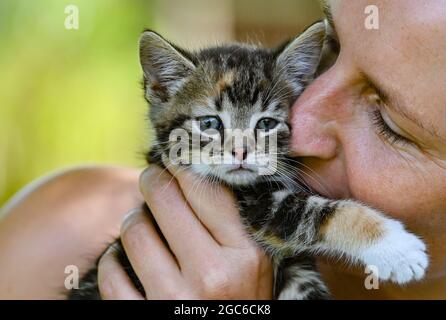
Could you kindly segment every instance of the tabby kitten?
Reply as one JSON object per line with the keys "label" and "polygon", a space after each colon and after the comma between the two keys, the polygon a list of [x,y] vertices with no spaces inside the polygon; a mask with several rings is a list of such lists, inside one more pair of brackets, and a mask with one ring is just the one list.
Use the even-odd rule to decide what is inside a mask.
{"label": "tabby kitten", "polygon": [[[156,133],[156,140],[148,157],[148,162],[166,167],[172,164],[172,150],[177,142],[171,139],[172,131],[181,129],[188,134],[188,148],[177,163],[205,179],[210,179],[231,187],[237,197],[242,219],[250,236],[271,256],[275,269],[275,299],[328,299],[330,295],[315,267],[314,254],[324,253],[334,257],[345,257],[349,262],[377,266],[381,280],[391,280],[400,284],[423,278],[428,262],[424,243],[404,229],[403,225],[360,203],[349,200],[330,200],[315,194],[299,178],[299,162],[287,155],[290,135],[289,114],[291,105],[314,76],[321,59],[321,54],[325,38],[325,24],[321,22],[313,25],[297,38],[273,50],[242,44],[227,45],[205,49],[195,53],[188,52],[173,45],[152,31],[145,31],[140,40],[140,59],[144,75],[145,96],[150,105],[150,118]],[[194,142],[189,138],[194,134],[205,137],[224,147],[235,137],[227,133],[227,129],[255,130],[253,138],[215,152],[202,152],[200,156],[203,161],[196,163],[188,161],[192,151],[203,151],[206,145],[204,141]],[[97,286],[97,269],[95,268],[84,277],[79,290],[72,290],[70,299],[100,299]],[[121,261],[139,289],[144,292],[132,269],[118,240],[115,244]],[[252,159],[257,155],[267,162],[275,163],[275,170],[261,175],[260,165]],[[260,151],[253,145],[261,136],[276,138],[274,149],[269,142]],[[218,155],[232,161],[216,164],[210,161]]]}

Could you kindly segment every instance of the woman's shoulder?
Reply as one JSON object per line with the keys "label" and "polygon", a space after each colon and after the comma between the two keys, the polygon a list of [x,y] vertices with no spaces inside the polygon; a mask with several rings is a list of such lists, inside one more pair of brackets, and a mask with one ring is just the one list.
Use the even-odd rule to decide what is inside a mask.
{"label": "woman's shoulder", "polygon": [[143,201],[140,195],[138,179],[140,170],[127,168],[104,166],[67,168],[45,176],[31,183],[15,195],[3,209],[0,214],[0,250],[4,259],[0,259],[0,298],[27,299],[52,299],[61,297],[63,285],[66,276],[63,272],[66,266],[74,264],[81,270],[88,270],[110,242],[118,236],[122,220],[128,211],[141,205]]}
{"label": "woman's shoulder", "polygon": [[42,205],[54,205],[60,203],[67,204],[71,202],[90,202],[93,200],[99,201],[104,198],[110,200],[114,198],[118,201],[136,199],[140,200],[138,185],[138,181],[141,170],[127,167],[109,166],[83,166],[66,168],[46,175],[32,182],[26,186],[10,199],[2,209],[2,213],[7,212],[18,206],[22,206],[30,203]]}

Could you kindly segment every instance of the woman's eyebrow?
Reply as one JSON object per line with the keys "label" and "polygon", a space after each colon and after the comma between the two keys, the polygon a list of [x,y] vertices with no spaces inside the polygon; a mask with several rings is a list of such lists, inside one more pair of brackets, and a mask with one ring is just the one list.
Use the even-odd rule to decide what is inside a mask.
{"label": "woman's eyebrow", "polygon": [[362,74],[363,78],[364,78],[369,86],[375,91],[386,106],[393,111],[399,114],[411,122],[416,125],[422,130],[427,132],[432,136],[440,139],[444,139],[438,132],[438,131],[431,122],[429,125],[425,124],[415,115],[410,112],[405,106],[401,99],[396,93],[392,93],[383,89],[383,86],[378,85],[376,81],[372,80],[370,77],[363,73]]}

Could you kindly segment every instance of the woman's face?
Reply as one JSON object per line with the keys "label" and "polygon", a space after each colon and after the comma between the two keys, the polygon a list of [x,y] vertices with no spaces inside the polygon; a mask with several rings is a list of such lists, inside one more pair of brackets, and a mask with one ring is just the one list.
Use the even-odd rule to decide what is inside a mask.
{"label": "woman's face", "polygon": [[446,275],[446,147],[446,6],[443,0],[396,0],[392,1],[378,0],[373,1],[379,10],[379,30],[368,30],[364,23],[368,15],[363,12],[370,2],[366,0],[328,0],[337,39],[340,45],[340,52],[334,65],[312,83],[293,107],[293,150],[295,155],[302,157],[308,173],[307,183],[323,194],[332,197],[357,199],[382,210],[405,223],[408,228],[423,238],[427,242],[431,256],[430,278]]}

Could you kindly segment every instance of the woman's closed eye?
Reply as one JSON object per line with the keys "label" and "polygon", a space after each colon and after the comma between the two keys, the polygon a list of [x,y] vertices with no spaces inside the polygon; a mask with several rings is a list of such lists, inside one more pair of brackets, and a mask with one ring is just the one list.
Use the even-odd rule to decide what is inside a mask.
{"label": "woman's closed eye", "polygon": [[[391,145],[410,146],[418,147],[418,144],[412,135],[398,125],[389,114],[390,110],[394,110],[394,102],[390,99],[388,94],[384,93],[380,88],[365,75],[362,76],[367,80],[367,87],[363,92],[369,92],[373,102],[373,108],[371,112],[371,120],[379,135],[387,140]],[[399,109],[402,107],[398,107],[395,109]],[[405,118],[403,114],[401,118]],[[398,112],[393,112],[394,114]]]}
{"label": "woman's closed eye", "polygon": [[[428,157],[431,160],[435,158],[441,159],[445,159],[444,156],[446,149],[442,148],[442,144],[441,140],[437,140],[419,125],[414,125],[415,121],[407,120],[405,116],[400,116],[387,105],[379,104],[370,112],[370,117],[373,125],[377,133],[383,140],[396,149],[416,152],[413,154],[421,154]],[[404,127],[400,126],[400,122],[406,126]],[[398,122],[394,119],[398,119]]]}
{"label": "woman's closed eye", "polygon": [[378,131],[378,134],[385,138],[392,144],[399,143],[405,145],[410,144],[414,143],[397,131],[400,131],[396,125],[390,119],[387,115],[382,113],[380,109],[373,110],[371,115],[372,121],[374,125]]}

